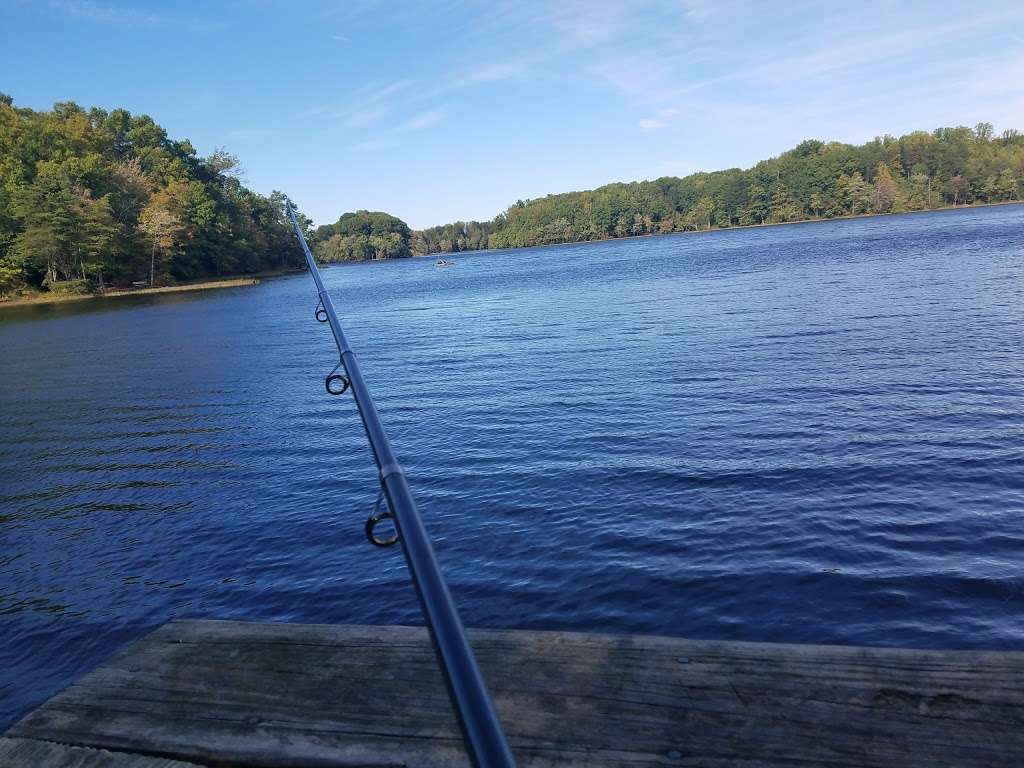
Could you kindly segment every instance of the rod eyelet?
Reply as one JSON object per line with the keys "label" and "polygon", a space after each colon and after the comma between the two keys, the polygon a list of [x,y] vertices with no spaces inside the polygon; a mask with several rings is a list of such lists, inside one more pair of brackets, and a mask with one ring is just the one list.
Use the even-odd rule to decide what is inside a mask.
{"label": "rod eyelet", "polygon": [[392,520],[393,524],[395,520],[390,508],[382,510],[385,498],[383,486],[379,491],[371,513],[366,522],[364,528],[367,539],[374,545],[382,548],[391,546],[397,542],[400,538],[397,526],[395,523],[395,532],[391,537],[379,538],[374,533],[375,526],[384,520]]}
{"label": "rod eyelet", "polygon": [[377,524],[385,520],[393,520],[393,514],[389,511],[370,515],[365,524],[365,531],[367,538],[373,545],[384,548],[392,546],[399,541],[399,534],[396,527],[395,532],[391,536],[384,538],[379,538],[375,535],[374,530]]}
{"label": "rod eyelet", "polygon": [[346,377],[340,374],[334,374],[332,373],[325,378],[325,386],[327,393],[336,396],[344,394],[350,388],[350,380]]}

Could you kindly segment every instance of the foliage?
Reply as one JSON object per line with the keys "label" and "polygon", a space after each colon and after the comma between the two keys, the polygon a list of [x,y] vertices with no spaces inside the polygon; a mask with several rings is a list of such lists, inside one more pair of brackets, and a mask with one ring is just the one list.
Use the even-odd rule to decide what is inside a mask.
{"label": "foliage", "polygon": [[175,141],[147,115],[132,115],[125,110],[84,109],[71,102],[57,103],[50,112],[16,107],[8,96],[0,99],[0,295],[28,288],[52,288],[72,280],[94,285],[125,284],[142,279],[158,283],[233,273],[248,273],[302,265],[301,252],[295,248],[281,192],[265,197],[246,189],[236,177],[237,160],[220,148],[207,158],[199,157],[188,141]]}
{"label": "foliage", "polygon": [[[265,197],[246,189],[238,179],[238,160],[222,148],[200,158],[188,141],[174,141],[150,117],[121,110],[84,109],[71,102],[57,103],[50,112],[20,108],[0,93],[0,295],[84,280],[89,289],[144,280],[152,284],[302,266],[302,256],[293,241],[282,192]],[[989,123],[960,127],[914,132],[898,138],[886,135],[860,146],[811,140],[753,167],[628,183],[516,202],[491,222],[459,222],[412,232],[402,220],[383,212],[355,211],[309,233],[313,249],[322,261],[372,260],[490,248],[516,247],[863,214],[921,210],[945,206],[1024,199],[1024,135],[1012,129],[997,136]]]}
{"label": "foliage", "polygon": [[74,280],[56,281],[49,283],[48,287],[51,292],[56,295],[87,295],[93,292],[93,287],[90,281],[86,279],[72,279]]}
{"label": "foliage", "polygon": [[486,249],[493,227],[490,222],[462,221],[412,232],[411,246],[414,254],[419,255]]}
{"label": "foliage", "polygon": [[652,181],[610,184],[594,190],[551,195],[540,199],[517,202],[491,222],[459,222],[412,233],[412,248],[417,254],[486,248],[505,248],[832,217],[918,210],[964,204],[1024,200],[1024,135],[1010,129],[997,137],[989,123],[974,127],[941,128],[931,133],[918,131],[899,138],[886,135],[860,146],[808,140],[789,151],[746,170],[732,169],[710,173],[697,173],[684,178],[665,177]]}
{"label": "foliage", "polygon": [[319,261],[334,262],[354,260],[368,260],[410,257],[412,253],[410,246],[411,231],[404,221],[385,213],[362,210],[343,214],[335,224],[319,226],[312,234],[313,248]]}

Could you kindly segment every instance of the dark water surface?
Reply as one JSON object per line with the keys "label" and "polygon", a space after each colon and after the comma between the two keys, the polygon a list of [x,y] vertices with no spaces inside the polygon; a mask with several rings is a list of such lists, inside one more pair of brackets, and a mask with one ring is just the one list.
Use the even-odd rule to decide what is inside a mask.
{"label": "dark water surface", "polygon": [[[933,647],[1024,648],[1024,206],[1005,207],[467,255],[445,270],[423,260],[333,268],[324,273],[403,461],[467,624],[478,626],[656,633],[701,638]],[[374,469],[352,401],[325,395],[322,378],[337,361],[328,329],[314,321],[315,293],[306,274],[250,288],[0,312],[0,727],[146,632],[175,616],[306,622],[421,623],[399,550],[367,545],[361,529],[376,493]]]}

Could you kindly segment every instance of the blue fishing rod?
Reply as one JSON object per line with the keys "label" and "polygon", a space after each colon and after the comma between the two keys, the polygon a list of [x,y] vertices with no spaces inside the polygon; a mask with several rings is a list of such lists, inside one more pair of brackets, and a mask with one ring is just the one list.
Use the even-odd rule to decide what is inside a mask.
{"label": "blue fishing rod", "polygon": [[[325,386],[329,394],[340,395],[351,390],[379,471],[380,491],[375,507],[365,526],[367,538],[375,545],[385,547],[397,542],[401,545],[443,675],[470,757],[477,768],[514,768],[515,762],[452,597],[442,574],[430,539],[417,508],[405,475],[391,446],[352,349],[349,344],[291,204],[286,201],[286,208],[317,289],[319,300],[315,313],[317,321],[329,323],[340,355],[339,362],[326,378]],[[395,529],[394,535],[382,538],[375,533],[375,526],[385,520],[390,520]],[[387,510],[381,511],[381,501],[386,501]]]}

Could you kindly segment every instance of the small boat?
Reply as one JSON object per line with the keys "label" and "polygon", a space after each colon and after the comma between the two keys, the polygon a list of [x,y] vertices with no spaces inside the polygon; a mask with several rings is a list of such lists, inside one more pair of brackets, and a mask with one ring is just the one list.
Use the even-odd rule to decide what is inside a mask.
{"label": "small boat", "polygon": [[440,267],[444,267],[451,266],[455,264],[455,262],[449,261],[444,259],[440,259],[435,262],[435,266]]}

